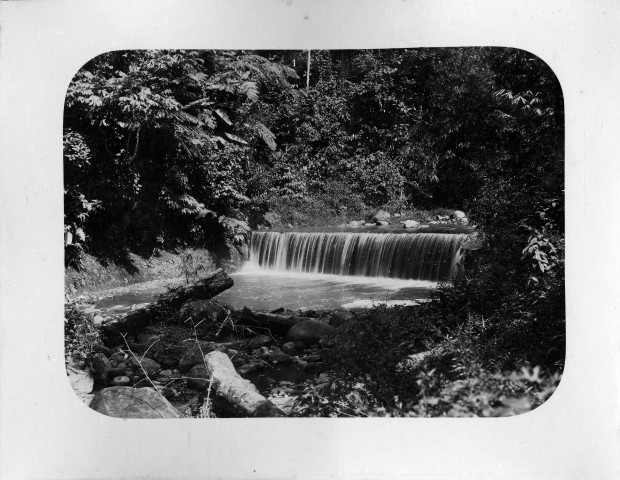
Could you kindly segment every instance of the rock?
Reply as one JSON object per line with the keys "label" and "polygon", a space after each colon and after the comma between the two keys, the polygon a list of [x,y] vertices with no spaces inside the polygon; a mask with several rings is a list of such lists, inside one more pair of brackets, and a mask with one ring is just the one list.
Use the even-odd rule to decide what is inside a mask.
{"label": "rock", "polygon": [[216,344],[212,342],[199,342],[200,348],[196,343],[192,343],[188,350],[184,353],[179,361],[178,366],[181,371],[186,371],[196,364],[202,364],[204,360],[203,356],[216,349]]}
{"label": "rock", "polygon": [[245,365],[249,362],[249,360],[247,356],[242,354],[240,354],[230,359],[235,367],[235,368],[239,368]]}
{"label": "rock", "polygon": [[267,346],[273,343],[273,339],[267,335],[259,334],[252,338],[248,344],[248,349],[252,350],[265,346]]}
{"label": "rock", "polygon": [[117,376],[113,378],[113,380],[109,383],[114,386],[127,386],[131,383],[131,379],[129,377],[125,376]]}
{"label": "rock", "polygon": [[89,404],[90,408],[98,412],[109,416],[121,418],[183,418],[183,415],[179,412],[164,398],[152,388],[142,388],[136,389],[131,387],[121,386],[113,386],[115,387],[106,388],[98,392]]}
{"label": "rock", "polygon": [[91,359],[91,364],[96,380],[102,382],[106,382],[108,377],[108,372],[112,369],[110,362],[103,353],[95,353]]}
{"label": "rock", "polygon": [[329,318],[328,323],[335,328],[337,328],[343,324],[355,317],[351,312],[345,311],[336,311],[331,314]]}
{"label": "rock", "polygon": [[464,225],[468,225],[469,221],[467,217],[464,217],[457,219],[457,221],[460,224]]}
{"label": "rock", "polygon": [[172,376],[172,370],[168,369],[164,370],[162,370],[159,372],[159,376],[163,377],[168,378]]}
{"label": "rock", "polygon": [[364,222],[357,221],[353,220],[355,221],[351,221],[347,224],[350,226],[357,226],[364,223]]}
{"label": "rock", "polygon": [[169,399],[177,395],[177,391],[169,387],[157,387],[157,390],[167,399]]}
{"label": "rock", "polygon": [[251,372],[259,370],[266,368],[266,366],[263,362],[254,360],[238,368],[238,373],[242,375],[245,375]]}
{"label": "rock", "polygon": [[296,353],[296,349],[297,350],[294,342],[286,342],[286,343],[282,345],[282,350],[286,353],[290,355],[294,355]]}
{"label": "rock", "polygon": [[145,357],[140,360],[136,358],[131,358],[130,364],[137,370],[137,374],[140,375],[141,371],[142,371],[149,376],[153,376],[158,373],[161,369],[160,364],[153,360],[147,357]]}
{"label": "rock", "polygon": [[378,221],[376,222],[375,222],[377,226],[388,226],[389,224],[389,222],[387,221]]}
{"label": "rock", "polygon": [[290,363],[291,361],[291,356],[283,352],[275,352],[268,355],[268,360],[272,363]]}
{"label": "rock", "polygon": [[466,217],[465,213],[459,210],[457,210],[453,212],[453,217],[457,219],[461,219]]}
{"label": "rock", "polygon": [[108,358],[112,355],[112,351],[108,348],[103,345],[94,345],[93,348],[93,352],[99,353],[103,353]]}
{"label": "rock", "polygon": [[126,368],[120,367],[114,367],[116,368],[111,368],[108,372],[108,376],[112,378],[120,376],[124,376],[126,371]]}
{"label": "rock", "polygon": [[415,228],[419,226],[420,225],[419,222],[418,222],[414,220],[407,220],[403,222],[403,227],[407,229],[410,228]]}
{"label": "rock", "polygon": [[179,361],[178,359],[171,355],[167,355],[164,354],[156,356],[156,359],[160,365],[164,368],[168,369],[176,367],[178,365]]}
{"label": "rock", "polygon": [[71,367],[67,367],[67,373],[69,381],[75,393],[82,398],[82,394],[90,394],[93,388],[94,384],[94,379],[90,372],[83,370]]}
{"label": "rock", "polygon": [[371,220],[373,222],[385,221],[389,220],[391,216],[390,213],[384,210],[380,210],[375,213]]}
{"label": "rock", "polygon": [[316,344],[322,338],[333,332],[334,327],[320,320],[314,319],[308,319],[293,326],[288,332],[286,337],[287,341],[294,341],[292,342],[300,341],[307,345]]}
{"label": "rock", "polygon": [[118,352],[112,354],[109,358],[110,361],[113,361],[120,365],[121,363],[125,361],[126,357],[126,355],[122,353]]}
{"label": "rock", "polygon": [[101,325],[104,321],[105,320],[103,316],[101,315],[95,315],[93,319],[93,321],[95,325]]}
{"label": "rock", "polygon": [[398,218],[402,216],[402,214],[400,213],[394,213],[393,217]]}
{"label": "rock", "polygon": [[186,377],[188,387],[198,390],[204,390],[208,389],[210,376],[204,364],[197,364],[192,367],[189,371]]}
{"label": "rock", "polygon": [[373,226],[376,224],[374,223],[366,223],[363,225],[368,226]]}

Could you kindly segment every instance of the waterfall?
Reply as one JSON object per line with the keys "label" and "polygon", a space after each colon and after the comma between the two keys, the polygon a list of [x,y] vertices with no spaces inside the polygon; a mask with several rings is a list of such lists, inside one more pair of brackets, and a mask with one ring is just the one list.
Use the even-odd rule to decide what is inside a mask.
{"label": "waterfall", "polygon": [[467,234],[455,233],[379,233],[357,232],[252,232],[250,244],[250,261],[263,269],[304,273],[312,273],[437,281],[447,281],[452,279],[461,266],[460,247],[467,238]]}

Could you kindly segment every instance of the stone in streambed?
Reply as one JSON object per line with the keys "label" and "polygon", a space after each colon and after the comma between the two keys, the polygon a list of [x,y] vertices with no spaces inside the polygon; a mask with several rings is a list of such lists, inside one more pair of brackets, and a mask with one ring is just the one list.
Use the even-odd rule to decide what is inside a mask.
{"label": "stone in streambed", "polygon": [[188,387],[197,390],[205,390],[208,388],[210,376],[204,364],[197,364],[192,367],[187,374],[186,381]]}
{"label": "stone in streambed", "polygon": [[403,222],[403,227],[407,229],[412,228],[416,228],[420,226],[419,222],[418,222],[414,220],[407,220]]}
{"label": "stone in streambed", "polygon": [[181,371],[186,371],[195,365],[204,363],[204,359],[203,355],[215,350],[216,344],[212,342],[199,342],[199,345],[193,343],[185,352],[180,359],[178,363],[178,366]]}
{"label": "stone in streambed", "polygon": [[391,217],[390,213],[384,210],[380,210],[375,213],[371,220],[373,222],[388,221]]}
{"label": "stone in streambed", "polygon": [[136,389],[131,387],[121,386],[113,386],[115,387],[106,388],[98,392],[90,403],[90,408],[98,412],[109,416],[121,418],[183,418],[183,415],[172,406],[165,398],[152,388],[142,388]]}
{"label": "stone in streambed", "polygon": [[94,375],[95,380],[104,383],[107,381],[109,372],[112,368],[111,363],[103,353],[95,353],[91,359],[91,364]]}
{"label": "stone in streambed", "polygon": [[131,381],[130,377],[124,376],[117,376],[113,378],[113,380],[109,383],[114,386],[126,386],[130,385]]}
{"label": "stone in streambed", "polygon": [[291,356],[283,352],[274,352],[270,354],[269,354],[267,358],[269,362],[274,363],[290,363],[291,361]]}
{"label": "stone in streambed", "polygon": [[137,369],[137,373],[139,376],[141,372],[144,372],[146,375],[153,376],[158,373],[161,369],[161,365],[152,359],[145,357],[140,360],[136,358],[132,358],[130,362],[131,366]]}
{"label": "stone in streambed", "polygon": [[267,346],[273,343],[273,339],[267,335],[259,334],[252,338],[248,344],[248,349],[252,350],[263,347],[263,346]]}
{"label": "stone in streambed", "polygon": [[332,326],[320,320],[314,319],[308,319],[295,325],[288,331],[286,339],[289,341],[295,342],[300,341],[307,345],[316,344],[322,338],[332,333],[334,329]]}

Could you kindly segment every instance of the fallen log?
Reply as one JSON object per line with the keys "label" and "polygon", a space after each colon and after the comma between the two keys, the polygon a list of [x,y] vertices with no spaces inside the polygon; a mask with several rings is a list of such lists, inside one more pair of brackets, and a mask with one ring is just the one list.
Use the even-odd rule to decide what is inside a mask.
{"label": "fallen log", "polygon": [[245,416],[258,417],[281,417],[286,416],[283,412],[258,392],[254,384],[240,376],[236,371],[228,355],[219,351],[214,351],[205,355],[205,364],[209,375],[212,380],[212,387],[219,401],[223,401],[233,410]]}
{"label": "fallen log", "polygon": [[284,315],[269,313],[254,313],[247,308],[240,312],[236,312],[235,317],[236,324],[252,328],[267,330],[273,334],[285,335],[290,329],[293,326],[300,322],[309,319],[306,317],[296,317],[288,315]]}
{"label": "fallen log", "polygon": [[185,303],[194,300],[207,300],[232,287],[234,283],[222,268],[190,284],[175,288],[163,295],[155,302],[150,304],[143,308],[132,311],[123,317],[101,326],[104,335],[110,340],[124,334],[133,333],[150,324],[160,316],[164,311],[177,310]]}
{"label": "fallen log", "polygon": [[206,277],[200,279],[190,284],[178,287],[165,294],[157,303],[162,303],[171,308],[178,308],[188,301],[199,300],[207,300],[232,287],[234,283],[224,270],[220,268]]}

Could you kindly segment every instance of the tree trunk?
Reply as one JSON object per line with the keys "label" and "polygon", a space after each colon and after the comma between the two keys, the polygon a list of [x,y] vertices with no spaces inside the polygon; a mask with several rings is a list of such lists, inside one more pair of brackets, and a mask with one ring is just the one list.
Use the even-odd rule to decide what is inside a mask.
{"label": "tree trunk", "polygon": [[239,325],[240,325],[261,330],[267,330],[272,333],[284,335],[287,333],[290,328],[300,322],[308,319],[308,317],[295,317],[269,313],[255,313],[245,308],[243,311],[239,312],[235,315],[235,319]]}
{"label": "tree trunk", "polygon": [[223,269],[219,269],[209,275],[190,284],[179,287],[163,295],[160,299],[144,308],[133,311],[116,321],[102,325],[102,331],[109,340],[123,334],[135,332],[151,323],[161,315],[162,309],[171,310],[178,310],[185,303],[192,300],[204,300],[212,298],[227,289],[233,286],[234,282]]}
{"label": "tree trunk", "polygon": [[287,415],[279,409],[258,392],[257,388],[248,380],[242,378],[236,371],[230,359],[225,353],[218,351],[209,352],[205,357],[205,362],[208,373],[212,379],[212,386],[218,399],[226,403],[233,410],[244,416],[259,417],[282,417]]}

